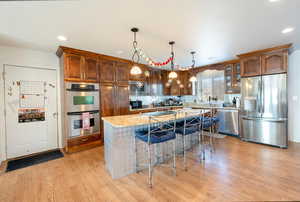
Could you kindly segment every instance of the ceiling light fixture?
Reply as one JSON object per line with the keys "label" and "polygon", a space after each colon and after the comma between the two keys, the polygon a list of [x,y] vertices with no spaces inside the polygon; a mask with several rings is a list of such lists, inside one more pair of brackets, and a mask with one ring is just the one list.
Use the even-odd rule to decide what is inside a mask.
{"label": "ceiling light fixture", "polygon": [[[138,46],[136,39],[136,33],[140,30],[137,28],[132,28],[131,30],[134,34],[134,39],[133,44],[134,52],[132,56],[132,61],[133,65],[130,71],[130,74],[134,75],[138,75],[142,73],[142,72],[141,68],[137,65],[139,61],[140,57],[138,53],[137,44]],[[136,56],[136,61],[135,59]]]}
{"label": "ceiling light fixture", "polygon": [[178,75],[177,74],[174,70],[174,54],[173,47],[175,43],[174,41],[170,41],[169,44],[171,47],[171,59],[172,57],[171,62],[171,71],[168,76],[170,79],[176,79]]}
{"label": "ceiling light fixture", "polygon": [[288,27],[286,28],[281,31],[283,33],[281,34],[286,34],[291,32],[295,30],[294,29],[293,27]]}
{"label": "ceiling light fixture", "polygon": [[61,35],[57,36],[57,39],[60,41],[67,41],[67,37],[63,36],[64,35]]}
{"label": "ceiling light fixture", "polygon": [[279,2],[281,0],[269,0],[269,2],[273,3],[274,2]]}
{"label": "ceiling light fixture", "polygon": [[194,72],[195,62],[195,56],[194,56],[196,52],[194,51],[191,52],[192,58],[192,64],[191,68],[192,72],[192,75],[189,80],[191,82],[196,82],[197,80],[197,79]]}

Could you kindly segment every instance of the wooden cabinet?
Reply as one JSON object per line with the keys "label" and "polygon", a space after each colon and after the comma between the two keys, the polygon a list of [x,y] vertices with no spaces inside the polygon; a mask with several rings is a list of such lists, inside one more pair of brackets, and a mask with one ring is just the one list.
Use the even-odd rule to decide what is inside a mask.
{"label": "wooden cabinet", "polygon": [[129,78],[129,74],[128,63],[124,63],[122,62],[104,59],[100,61],[100,83],[117,83],[128,84]]}
{"label": "wooden cabinet", "polygon": [[231,64],[226,64],[224,69],[225,87],[225,94],[239,94],[240,92],[240,77],[241,79],[240,72],[240,63],[233,63]]}
{"label": "wooden cabinet", "polygon": [[245,58],[241,59],[241,77],[248,77],[261,75],[261,57],[259,56],[252,56],[254,57]]}
{"label": "wooden cabinet", "polygon": [[106,83],[106,82],[110,83],[115,82],[115,62],[111,60],[100,59],[100,83]]}
{"label": "wooden cabinet", "polygon": [[288,51],[286,50],[282,51],[281,51],[264,54],[262,57],[262,74],[264,75],[282,73],[286,73],[287,71],[287,67]]}
{"label": "wooden cabinet", "polygon": [[98,65],[98,59],[96,58],[74,54],[66,53],[64,59],[64,75],[65,81],[86,82],[98,82],[99,78]]}
{"label": "wooden cabinet", "polygon": [[116,82],[121,83],[123,83],[128,84],[129,78],[129,67],[128,63],[117,62],[116,65],[115,72],[116,78]]}
{"label": "wooden cabinet", "polygon": [[66,54],[64,58],[65,64],[64,76],[65,80],[72,81],[81,81],[82,77],[83,77],[82,72],[82,65],[83,61],[81,56],[80,55],[70,54]]}
{"label": "wooden cabinet", "polygon": [[[100,105],[101,113],[101,117],[111,116],[124,115],[129,114],[129,86],[127,85],[119,85],[112,83],[101,83],[100,86],[100,97],[101,101]],[[101,119],[101,133],[104,134],[103,127],[103,122]]]}
{"label": "wooden cabinet", "polygon": [[100,93],[101,105],[100,103],[101,115],[102,117],[107,116],[112,116],[116,113],[114,111],[115,109],[115,102],[114,104],[115,96],[115,89],[114,84],[110,83],[100,84]]}
{"label": "wooden cabinet", "polygon": [[169,71],[164,70],[163,69],[161,73],[162,79],[162,85],[163,91],[163,95],[170,95],[170,90],[171,88],[169,84],[168,83],[168,79],[169,81],[168,77]]}
{"label": "wooden cabinet", "polygon": [[115,87],[115,106],[116,104],[115,111],[115,115],[125,115],[129,113],[129,86],[127,85],[119,85]]}
{"label": "wooden cabinet", "polygon": [[85,81],[96,82],[99,80],[99,73],[98,60],[97,58],[85,57],[84,60],[83,72],[83,76]]}
{"label": "wooden cabinet", "polygon": [[246,77],[264,75],[284,73],[286,73],[288,68],[288,50],[291,46],[293,44],[287,44],[285,45],[279,46],[271,48],[255,51],[248,53],[238,55],[241,59],[241,75],[242,77]]}

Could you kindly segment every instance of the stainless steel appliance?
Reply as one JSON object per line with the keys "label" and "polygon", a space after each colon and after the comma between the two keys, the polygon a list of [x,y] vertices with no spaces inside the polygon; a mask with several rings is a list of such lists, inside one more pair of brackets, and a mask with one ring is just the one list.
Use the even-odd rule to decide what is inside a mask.
{"label": "stainless steel appliance", "polygon": [[277,74],[275,75],[270,75],[246,78],[242,78],[242,86],[241,93],[242,91],[241,104],[241,138],[244,140],[249,141],[287,148],[288,144],[287,125],[288,112],[287,97],[287,74]]}
{"label": "stainless steel appliance", "polygon": [[99,84],[89,83],[71,83],[67,82],[66,85],[66,107],[67,107],[66,111],[69,112],[92,111],[95,110],[99,110]]}
{"label": "stainless steel appliance", "polygon": [[84,112],[68,112],[67,115],[67,120],[69,131],[69,137],[71,138],[85,135],[89,135],[97,133],[101,132],[100,131],[99,122],[100,124],[99,117],[99,110],[94,110],[96,111],[89,111],[90,121],[90,125],[89,129],[83,129],[83,125],[82,114]]}
{"label": "stainless steel appliance", "polygon": [[218,110],[218,111],[217,115],[220,121],[218,125],[219,125],[218,131],[221,133],[235,136],[239,136],[239,120],[238,115],[239,117],[239,112],[236,108],[236,110],[230,110],[224,109],[226,110]]}
{"label": "stainless steel appliance", "polygon": [[130,101],[131,110],[132,109],[140,109],[144,106],[142,106],[142,101],[137,100],[135,101]]}

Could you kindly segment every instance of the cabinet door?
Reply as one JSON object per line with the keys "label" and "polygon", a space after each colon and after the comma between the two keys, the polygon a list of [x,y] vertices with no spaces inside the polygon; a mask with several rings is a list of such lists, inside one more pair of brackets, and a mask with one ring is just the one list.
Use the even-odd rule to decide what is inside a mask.
{"label": "cabinet door", "polygon": [[116,107],[115,111],[115,115],[127,115],[129,112],[129,86],[127,85],[119,85],[115,87],[116,92],[115,103]]}
{"label": "cabinet door", "polygon": [[255,56],[253,57],[245,58],[241,60],[241,77],[244,77],[257,76],[261,75],[261,57],[259,56]]}
{"label": "cabinet door", "polygon": [[269,74],[286,73],[287,71],[287,59],[288,55],[287,51],[279,51],[281,52],[277,52],[268,54],[262,56],[262,74],[266,75]]}
{"label": "cabinet door", "polygon": [[116,65],[116,80],[119,84],[120,83],[128,84],[129,78],[129,71],[128,64],[126,63],[117,62]]}
{"label": "cabinet door", "polygon": [[86,57],[84,63],[84,70],[83,75],[84,73],[84,80],[90,82],[98,82],[99,80],[99,71],[98,62],[97,58],[92,58]]}
{"label": "cabinet door", "polygon": [[100,86],[100,90],[101,104],[100,102],[101,108],[101,115],[102,117],[109,116],[113,116],[114,114],[115,103],[114,102],[115,98],[114,85],[112,84],[107,83],[105,84],[101,84]]}
{"label": "cabinet door", "polygon": [[72,81],[79,81],[83,79],[83,75],[82,66],[83,60],[81,56],[73,54],[66,54],[65,59],[66,66],[65,67],[65,80]]}
{"label": "cabinet door", "polygon": [[115,62],[108,60],[101,60],[100,63],[100,82],[115,82]]}
{"label": "cabinet door", "polygon": [[168,74],[169,72],[165,70],[164,69],[161,73],[162,81],[163,95],[170,95],[170,86],[168,84]]}

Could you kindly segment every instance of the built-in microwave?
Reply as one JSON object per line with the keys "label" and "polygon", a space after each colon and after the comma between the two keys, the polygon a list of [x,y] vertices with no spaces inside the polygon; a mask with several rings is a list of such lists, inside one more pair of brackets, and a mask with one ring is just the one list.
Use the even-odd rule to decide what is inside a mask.
{"label": "built-in microwave", "polygon": [[88,111],[99,110],[99,84],[85,83],[73,83],[67,82],[66,85],[66,92],[65,90],[66,96],[66,111],[69,112],[79,112]]}

